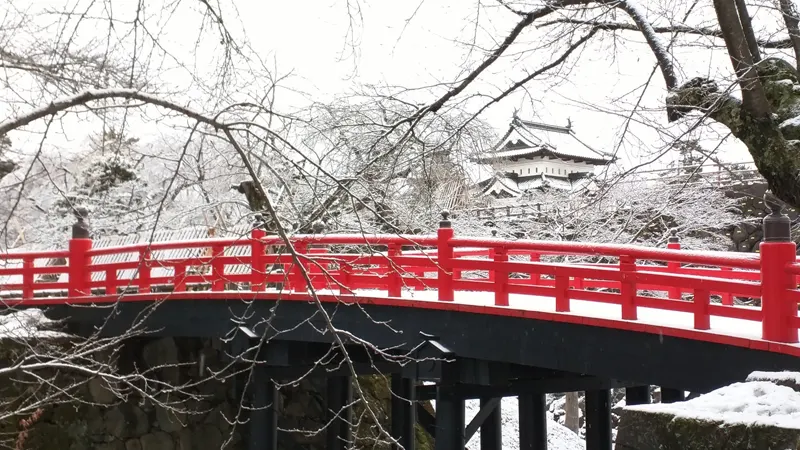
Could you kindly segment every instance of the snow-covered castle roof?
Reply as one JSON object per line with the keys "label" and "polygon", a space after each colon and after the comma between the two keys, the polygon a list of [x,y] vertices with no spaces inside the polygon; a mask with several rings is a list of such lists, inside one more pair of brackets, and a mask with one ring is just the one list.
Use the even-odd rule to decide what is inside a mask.
{"label": "snow-covered castle roof", "polygon": [[518,160],[523,158],[550,157],[577,162],[585,162],[592,165],[602,166],[613,162],[613,156],[601,152],[593,148],[578,138],[570,123],[565,127],[523,120],[514,115],[507,131],[497,144],[489,151],[474,158],[477,163],[489,164],[504,160]]}
{"label": "snow-covered castle roof", "polygon": [[472,158],[473,162],[483,165],[490,165],[489,175],[478,182],[477,187],[483,194],[498,197],[518,197],[533,189],[553,188],[563,190],[585,189],[591,185],[591,175],[595,166],[603,166],[613,162],[614,157],[596,150],[577,137],[571,125],[559,126],[529,121],[520,119],[515,113],[507,131],[496,145],[490,150]]}

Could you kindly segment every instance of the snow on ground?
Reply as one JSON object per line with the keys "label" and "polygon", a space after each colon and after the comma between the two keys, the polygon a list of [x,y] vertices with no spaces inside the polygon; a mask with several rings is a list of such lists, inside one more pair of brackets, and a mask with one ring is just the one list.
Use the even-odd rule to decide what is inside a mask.
{"label": "snow on ground", "polygon": [[41,310],[35,309],[26,309],[0,316],[0,339],[14,338],[18,339],[35,337],[39,338],[46,337],[55,337],[62,336],[64,334],[52,331],[42,329],[54,322],[47,318]]}
{"label": "snow on ground", "polygon": [[669,413],[681,417],[713,421],[722,420],[729,424],[738,424],[772,426],[784,428],[800,429],[800,394],[790,388],[763,381],[752,381],[729,385],[697,398],[684,402],[668,404],[658,404],[629,406],[628,409],[634,410]]}
{"label": "snow on ground", "polygon": [[[517,397],[504,397],[501,402],[502,422],[502,442],[504,450],[516,450],[520,449],[519,440],[519,413]],[[548,412],[548,450],[586,450],[585,442],[577,435],[564,426],[553,420],[552,415]],[[476,416],[480,409],[480,402],[476,400],[466,400],[465,405],[465,420],[467,424]],[[480,450],[480,431],[479,429],[465,447],[469,450]],[[430,402],[435,410],[435,401]]]}
{"label": "snow on ground", "polygon": [[[502,441],[504,450],[519,450],[519,414],[517,397],[507,397],[502,400],[501,406],[502,418]],[[548,416],[548,450],[586,450],[585,442],[577,435]],[[480,402],[476,400],[467,400],[466,405],[466,421],[468,424],[480,409]],[[480,450],[480,431],[478,431],[467,444],[466,449],[471,450]]]}

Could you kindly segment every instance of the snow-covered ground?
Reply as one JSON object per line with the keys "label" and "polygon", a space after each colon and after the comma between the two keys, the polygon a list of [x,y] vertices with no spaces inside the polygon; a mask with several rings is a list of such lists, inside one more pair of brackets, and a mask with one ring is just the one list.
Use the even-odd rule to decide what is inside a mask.
{"label": "snow-covered ground", "polygon": [[41,310],[35,309],[26,309],[4,315],[0,315],[0,339],[18,339],[34,337],[55,337],[64,336],[64,334],[44,329],[54,322],[47,318]]}
{"label": "snow-covered ground", "polygon": [[[502,442],[504,450],[516,450],[520,449],[519,440],[519,413],[517,397],[507,397],[502,399],[501,405],[502,421]],[[555,421],[553,413],[549,410],[547,423],[548,431],[548,450],[585,450],[586,446],[584,440],[564,426]],[[469,423],[478,413],[480,409],[480,400],[466,400],[465,405],[465,422]],[[467,450],[480,450],[480,430],[478,430],[466,445]],[[431,401],[431,404],[435,410],[435,401]],[[553,399],[548,395],[548,400]]]}
{"label": "snow-covered ground", "polygon": [[[519,442],[518,397],[504,397],[501,404],[502,418],[502,441],[504,450],[516,450],[520,449]],[[552,414],[548,412],[548,450],[586,450],[585,442],[577,435],[562,425],[553,420]],[[479,412],[481,403],[477,400],[467,400],[466,405],[466,418],[467,424]],[[480,450],[480,431],[478,431],[467,444],[466,449],[471,450]]]}

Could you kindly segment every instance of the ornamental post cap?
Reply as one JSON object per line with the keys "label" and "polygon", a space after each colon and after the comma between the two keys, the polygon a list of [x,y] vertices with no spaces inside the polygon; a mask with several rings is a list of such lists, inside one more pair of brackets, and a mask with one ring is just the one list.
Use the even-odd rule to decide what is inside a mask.
{"label": "ornamental post cap", "polygon": [[451,226],[451,221],[449,220],[450,212],[446,210],[445,210],[441,212],[442,219],[439,224],[440,229],[441,228],[450,228]]}
{"label": "ornamental post cap", "polygon": [[679,242],[679,237],[677,236],[678,230],[677,228],[673,228],[669,230],[670,236],[667,241],[671,243],[675,243]]}
{"label": "ornamental post cap", "polygon": [[91,237],[91,233],[89,225],[86,221],[89,213],[87,208],[83,207],[73,207],[73,213],[77,220],[72,226],[72,239],[88,239]]}
{"label": "ornamental post cap", "polygon": [[764,202],[771,212],[762,219],[763,239],[764,242],[791,242],[791,221],[789,217],[783,213],[783,206],[779,199],[768,191],[764,195]]}

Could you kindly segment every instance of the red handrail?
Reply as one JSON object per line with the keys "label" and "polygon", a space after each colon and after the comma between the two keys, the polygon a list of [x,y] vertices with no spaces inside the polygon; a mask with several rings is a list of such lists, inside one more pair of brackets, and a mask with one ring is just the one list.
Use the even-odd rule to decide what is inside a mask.
{"label": "red handrail", "polygon": [[[116,296],[120,289],[139,293],[184,292],[191,285],[199,298],[204,291],[224,291],[233,286],[258,293],[277,286],[299,293],[307,291],[306,276],[314,289],[330,289],[349,296],[362,289],[381,289],[393,298],[403,297],[403,290],[436,289],[438,301],[454,302],[463,291],[492,293],[495,307],[513,308],[513,295],[541,296],[554,300],[554,311],[575,314],[575,301],[619,305],[619,320],[638,321],[639,307],[692,314],[695,329],[710,330],[713,317],[754,321],[762,323],[762,339],[785,343],[798,343],[798,304],[800,296],[796,279],[800,272],[793,242],[764,242],[761,254],[686,251],[673,239],[666,249],[627,245],[456,237],[451,227],[443,225],[436,235],[297,235],[290,238],[296,257],[288,252],[282,240],[256,229],[247,237],[147,243],[93,249],[91,239],[71,239],[68,250],[0,254],[0,296],[25,300],[46,296],[57,299],[93,296]],[[608,257],[619,263],[553,262],[553,256]],[[761,307],[734,305],[734,297],[760,300]],[[41,265],[60,258],[68,260],[66,265]]]}

